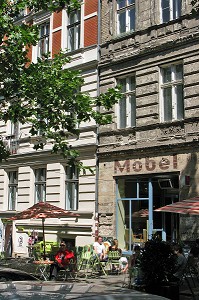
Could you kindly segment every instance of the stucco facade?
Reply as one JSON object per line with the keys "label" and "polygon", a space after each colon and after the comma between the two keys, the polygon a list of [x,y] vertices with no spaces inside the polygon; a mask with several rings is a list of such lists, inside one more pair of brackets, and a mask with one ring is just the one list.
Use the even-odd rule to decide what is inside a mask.
{"label": "stucco facade", "polygon": [[[155,218],[153,210],[159,206],[198,195],[199,191],[198,185],[199,181],[198,165],[199,105],[199,87],[198,74],[199,70],[198,39],[198,16],[191,13],[190,1],[182,1],[180,9],[180,15],[166,22],[161,20],[161,1],[156,0],[134,1],[121,9],[117,5],[117,1],[102,1],[102,17],[101,28],[102,36],[100,70],[100,80],[101,90],[114,86],[123,79],[131,77],[135,78],[135,90],[126,93],[127,98],[130,92],[135,96],[135,118],[133,126],[120,126],[123,106],[117,104],[112,111],[113,119],[112,125],[100,127],[98,152],[99,162],[99,230],[102,235],[115,236],[120,238],[121,246],[125,247],[124,228],[129,228],[125,220],[121,221],[120,213],[125,218],[125,204],[121,209],[120,204],[126,200],[137,200],[141,204],[139,195],[134,196],[129,191],[133,186],[133,182],[148,181],[152,181],[151,195],[144,196],[152,201],[156,197],[160,199],[148,204],[152,205],[150,215],[140,230],[147,229],[149,235],[154,234],[155,224]],[[176,86],[180,83],[183,91],[183,109],[181,117],[172,117],[170,121],[165,118],[165,109],[170,106],[169,101],[180,94],[176,91],[165,99],[164,83],[166,82],[166,88],[173,88],[168,83],[168,78],[164,79],[164,69],[171,71],[180,65],[181,71],[181,77]],[[182,234],[187,230],[181,225],[183,217],[174,216],[175,220],[171,221],[168,216],[164,217],[157,213],[163,224],[157,224],[160,232],[162,229],[164,239],[196,239],[199,235],[197,227],[199,217],[189,217],[193,226],[188,228],[189,234]],[[125,11],[135,9],[135,25],[134,30],[118,34],[117,27],[120,20],[119,14]],[[178,181],[176,186],[161,187],[161,179]],[[177,226],[169,225],[170,234],[167,234],[167,223],[174,222]],[[120,195],[122,182],[124,180],[123,188],[125,191],[123,196]],[[171,238],[172,230],[178,231],[177,236]],[[129,223],[133,230],[133,218]],[[147,208],[148,206],[140,206],[136,209]],[[128,182],[132,182],[131,187],[127,187]],[[123,234],[119,231],[123,225]],[[126,115],[133,113],[127,110]]]}
{"label": "stucco facade", "polygon": [[[45,235],[46,241],[59,241],[63,239],[77,246],[82,246],[93,242],[95,233],[95,205],[96,193],[95,174],[88,171],[84,174],[80,173],[77,179],[70,185],[71,177],[67,183],[67,160],[51,153],[51,144],[47,143],[42,150],[35,151],[32,146],[40,141],[40,136],[31,137],[29,133],[30,128],[28,124],[19,124],[17,134],[11,132],[11,123],[0,124],[0,132],[12,154],[8,160],[0,163],[0,215],[4,225],[1,224],[2,237],[0,250],[14,256],[28,256],[27,240],[29,235],[36,233],[42,240],[42,225],[41,220],[13,221],[13,226],[7,224],[6,219],[27,208],[39,201],[46,201],[52,204],[68,210],[74,211],[80,215],[78,218],[60,219],[45,219]],[[82,91],[90,94],[91,98],[97,96],[98,76],[97,68],[98,54],[98,25],[98,0],[86,0],[81,2],[80,14],[75,19],[75,24],[70,19],[65,9],[55,13],[43,12],[36,13],[27,11],[20,18],[18,22],[26,21],[40,26],[45,33],[42,44],[47,44],[52,57],[62,49],[69,48],[68,54],[71,58],[71,62],[64,67],[73,68],[81,70],[84,81]],[[87,124],[83,122],[80,126],[80,137],[70,137],[69,144],[79,151],[79,157],[85,166],[89,166],[95,170],[96,160],[96,125],[92,121]],[[30,60],[36,63],[40,44],[30,48],[28,55]],[[74,39],[69,39],[70,28],[74,28]],[[10,176],[17,174],[14,182],[10,182]],[[37,183],[37,170],[42,172]],[[15,196],[11,197],[12,185]]]}

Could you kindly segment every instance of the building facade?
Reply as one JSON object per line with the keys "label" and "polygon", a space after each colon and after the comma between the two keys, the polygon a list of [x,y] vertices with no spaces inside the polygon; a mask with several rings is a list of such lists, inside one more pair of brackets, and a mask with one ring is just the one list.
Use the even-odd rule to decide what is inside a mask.
{"label": "building facade", "polygon": [[[27,244],[29,236],[42,238],[42,227],[41,220],[15,221],[13,223],[7,222],[8,218],[38,202],[45,201],[65,209],[78,213],[81,217],[66,219],[46,219],[45,223],[46,241],[59,241],[63,239],[70,242],[74,245],[83,245],[93,242],[95,231],[95,214],[96,210],[95,203],[96,196],[95,191],[95,174],[88,172],[83,175],[74,168],[67,165],[67,161],[60,156],[51,154],[51,146],[47,144],[43,150],[35,151],[33,148],[34,144],[39,142],[40,136],[30,137],[28,125],[0,123],[0,132],[12,154],[8,160],[1,163],[0,168],[0,206],[1,228],[1,250],[12,256],[27,256]],[[97,69],[98,55],[98,0],[83,0],[81,4],[81,9],[71,12],[69,16],[64,9],[55,13],[41,12],[36,13],[27,11],[21,14],[18,22],[27,22],[38,25],[40,38],[37,46],[30,47],[28,55],[31,61],[35,63],[42,54],[50,51],[52,57],[62,49],[68,49],[68,54],[71,58],[70,63],[65,67],[82,69],[82,75],[84,79],[83,92],[88,92],[91,97],[96,97],[98,90],[98,73]],[[73,148],[79,150],[81,161],[87,166],[95,169],[96,161],[96,124],[91,122],[87,124],[80,124],[80,139],[72,138],[69,142]]]}
{"label": "building facade", "polygon": [[199,68],[198,23],[198,15],[192,15],[191,0],[169,0],[106,0],[102,2],[101,25],[101,35],[100,86],[102,91],[108,87],[113,87],[119,84],[122,89],[123,97],[112,111],[113,121],[110,125],[100,127],[98,152],[99,164],[99,231],[101,235],[117,237],[121,248],[131,250],[134,243],[142,243],[155,234],[166,240],[194,240],[199,237],[198,225],[199,221],[197,216],[190,216],[168,213],[155,212],[156,208],[198,195],[199,191],[199,171],[198,167],[199,147],[198,143],[199,127],[199,87],[198,72]]}

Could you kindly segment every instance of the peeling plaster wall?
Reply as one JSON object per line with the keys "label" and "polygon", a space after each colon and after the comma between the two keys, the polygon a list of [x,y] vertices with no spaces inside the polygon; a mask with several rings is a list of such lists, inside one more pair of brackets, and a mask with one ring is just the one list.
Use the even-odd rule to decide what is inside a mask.
{"label": "peeling plaster wall", "polygon": [[[190,187],[181,185],[179,193],[180,199],[194,196],[199,194],[199,174],[198,167],[199,147],[198,143],[199,137],[199,45],[198,16],[191,15],[191,8],[190,1],[183,1],[182,16],[167,23],[160,23],[159,0],[136,0],[136,31],[117,36],[116,31],[116,0],[104,0],[102,4],[102,30],[101,58],[99,66],[101,91],[105,91],[107,87],[114,87],[118,78],[132,75],[136,75],[136,126],[132,128],[118,129],[116,107],[112,109],[113,123],[99,128],[99,144],[98,153],[100,164],[99,170],[100,174],[99,183],[99,208],[100,222],[100,234],[107,236],[112,230],[112,237],[116,235],[116,220],[114,166],[114,161],[117,160],[123,163],[128,159],[132,161],[140,160],[144,164],[146,158],[153,158],[158,164],[162,158],[177,155],[178,166],[176,170],[180,173],[180,180],[183,181],[183,176],[190,175]],[[160,116],[160,67],[174,63],[183,63],[184,81],[184,120],[162,123]],[[154,174],[158,169],[148,171],[143,168],[138,174]],[[122,176],[136,175],[132,168],[128,173],[122,172]],[[158,170],[158,172],[172,172],[171,166],[167,170]],[[198,223],[198,218],[192,218],[194,226]]]}

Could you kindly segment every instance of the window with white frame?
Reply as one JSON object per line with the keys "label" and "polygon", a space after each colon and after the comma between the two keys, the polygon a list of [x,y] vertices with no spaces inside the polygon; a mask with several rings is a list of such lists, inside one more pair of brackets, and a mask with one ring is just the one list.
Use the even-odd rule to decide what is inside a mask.
{"label": "window with white frame", "polygon": [[73,166],[67,166],[65,170],[66,177],[65,181],[66,201],[66,209],[69,210],[77,210],[78,208],[78,199],[79,181],[79,173],[77,168],[74,164]]}
{"label": "window with white frame", "polygon": [[39,34],[38,51],[38,57],[40,57],[41,58],[43,54],[47,54],[49,51],[49,42],[50,28],[50,24],[51,23],[47,22],[42,24],[39,26]]}
{"label": "window with white frame", "polygon": [[123,78],[118,80],[118,85],[120,85],[122,89],[121,91],[123,95],[123,97],[119,100],[118,105],[118,128],[135,127],[136,125],[136,95],[135,93],[136,89],[136,85],[135,76],[131,76],[129,77]]}
{"label": "window with white frame", "polygon": [[14,123],[10,121],[11,122],[8,122],[7,132],[6,143],[7,146],[11,154],[16,154],[18,150],[19,146],[19,122]]}
{"label": "window with white frame", "polygon": [[120,34],[131,31],[134,31],[135,29],[135,0],[117,0],[117,33]]}
{"label": "window with white frame", "polygon": [[183,84],[183,65],[181,64],[173,64],[175,65],[166,66],[161,68],[161,100],[162,98],[161,105],[161,118],[163,122],[166,121],[180,120],[184,118],[184,107]]}
{"label": "window with white frame", "polygon": [[8,173],[8,181],[9,179],[8,186],[8,210],[16,210],[17,195],[18,185],[18,172],[16,171],[11,171],[9,172]]}
{"label": "window with white frame", "polygon": [[45,202],[46,200],[46,168],[37,168],[39,169],[35,169],[35,203],[41,202]]}
{"label": "window with white frame", "polygon": [[169,20],[174,20],[180,17],[181,15],[181,4],[182,6],[181,0],[161,0],[161,7],[162,23],[171,21]]}
{"label": "window with white frame", "polygon": [[68,43],[67,47],[69,51],[73,51],[79,49],[80,47],[80,29],[81,11],[79,10],[74,10],[73,12],[72,10],[68,16],[68,24],[67,29]]}

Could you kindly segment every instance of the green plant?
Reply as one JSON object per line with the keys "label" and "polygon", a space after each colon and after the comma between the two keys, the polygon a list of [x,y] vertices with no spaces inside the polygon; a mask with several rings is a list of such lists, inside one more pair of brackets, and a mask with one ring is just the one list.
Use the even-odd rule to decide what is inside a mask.
{"label": "green plant", "polygon": [[143,273],[143,277],[144,281],[147,286],[157,286],[165,283],[169,281],[169,278],[173,272],[175,266],[175,262],[176,258],[172,251],[171,245],[170,244],[159,239],[154,239],[147,241],[141,255],[140,260],[140,268],[142,269]]}

